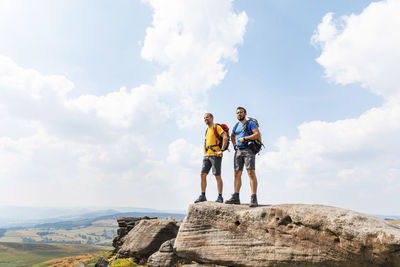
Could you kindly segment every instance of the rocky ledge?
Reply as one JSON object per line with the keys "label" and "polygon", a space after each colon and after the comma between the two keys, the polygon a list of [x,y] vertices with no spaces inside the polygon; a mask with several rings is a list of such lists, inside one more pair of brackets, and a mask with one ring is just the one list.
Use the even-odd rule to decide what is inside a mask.
{"label": "rocky ledge", "polygon": [[174,244],[174,252],[181,258],[207,264],[216,264],[228,266],[394,266],[400,266],[400,226],[368,215],[333,207],[318,205],[291,204],[264,206],[253,208],[243,205],[229,205],[211,202],[205,202],[190,205],[187,216],[181,225]]}

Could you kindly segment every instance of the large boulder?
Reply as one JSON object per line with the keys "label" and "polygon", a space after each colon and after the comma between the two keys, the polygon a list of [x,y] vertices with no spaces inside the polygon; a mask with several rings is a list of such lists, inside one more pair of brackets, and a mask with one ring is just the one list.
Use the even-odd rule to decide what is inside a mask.
{"label": "large boulder", "polygon": [[135,258],[139,260],[147,258],[154,253],[160,248],[161,244],[168,240],[175,238],[178,232],[179,228],[179,222],[171,218],[165,218],[167,219],[162,219],[142,220],[132,229],[129,232],[123,239],[123,244],[119,250],[116,258],[126,258],[131,257]]}
{"label": "large boulder", "polygon": [[114,253],[119,252],[117,251],[121,248],[122,244],[123,246],[124,238],[129,232],[131,230],[142,220],[158,219],[156,218],[158,217],[151,217],[145,216],[143,217],[121,217],[117,219],[118,225],[119,225],[119,229],[117,231],[117,236],[113,239],[113,243],[112,244],[115,249],[114,248]]}
{"label": "large boulder", "polygon": [[400,266],[400,226],[371,216],[339,208],[317,205],[287,204],[283,205],[263,206],[253,208],[243,205],[229,205],[211,202],[206,202],[190,205],[188,214],[180,228],[174,247],[176,254],[180,257],[203,263],[219,264],[230,266],[369,266]]}

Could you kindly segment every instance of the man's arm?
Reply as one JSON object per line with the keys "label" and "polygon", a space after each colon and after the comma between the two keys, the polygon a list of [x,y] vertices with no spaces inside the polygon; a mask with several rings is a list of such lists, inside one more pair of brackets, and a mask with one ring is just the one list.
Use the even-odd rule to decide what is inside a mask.
{"label": "man's arm", "polygon": [[245,137],[246,140],[256,140],[260,138],[260,133],[258,129],[259,128],[256,128],[252,130],[253,134]]}
{"label": "man's arm", "polygon": [[246,136],[243,138],[238,139],[239,142],[242,143],[246,140],[255,140],[259,138],[261,137],[259,136],[261,136],[259,131],[257,127],[254,122],[250,121],[248,126],[250,126],[250,124],[252,124],[250,130],[252,127],[252,133],[254,133],[248,136]]}
{"label": "man's arm", "polygon": [[236,151],[236,136],[233,132],[231,135],[231,141],[234,148]]}
{"label": "man's arm", "polygon": [[226,147],[228,143],[228,137],[226,133],[227,132],[223,132],[222,137],[223,138],[222,145],[222,150],[224,150],[228,148]]}

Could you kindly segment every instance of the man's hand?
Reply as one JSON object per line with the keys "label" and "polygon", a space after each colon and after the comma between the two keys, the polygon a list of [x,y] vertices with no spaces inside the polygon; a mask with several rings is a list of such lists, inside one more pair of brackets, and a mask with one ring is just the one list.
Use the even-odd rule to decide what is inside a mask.
{"label": "man's hand", "polygon": [[222,156],[223,154],[223,152],[221,151],[215,152],[215,155],[218,156]]}
{"label": "man's hand", "polygon": [[245,142],[245,139],[244,138],[240,138],[239,137],[238,142],[241,143]]}

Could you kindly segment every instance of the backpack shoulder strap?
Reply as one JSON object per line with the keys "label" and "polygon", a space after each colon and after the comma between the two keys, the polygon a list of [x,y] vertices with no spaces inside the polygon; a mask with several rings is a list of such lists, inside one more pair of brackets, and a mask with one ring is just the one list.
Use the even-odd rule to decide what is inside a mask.
{"label": "backpack shoulder strap", "polygon": [[220,141],[221,141],[221,137],[218,133],[217,128],[219,125],[221,128],[220,124],[216,123],[215,125],[214,123],[213,131],[214,129],[214,133],[215,135],[217,140]]}
{"label": "backpack shoulder strap", "polygon": [[236,135],[237,134],[238,134],[236,131],[237,127],[239,123],[238,121],[233,128],[232,131],[232,133]]}
{"label": "backpack shoulder strap", "polygon": [[250,120],[246,120],[246,121],[243,126],[243,132],[246,131],[249,135],[254,134],[248,129],[248,125],[250,122]]}

